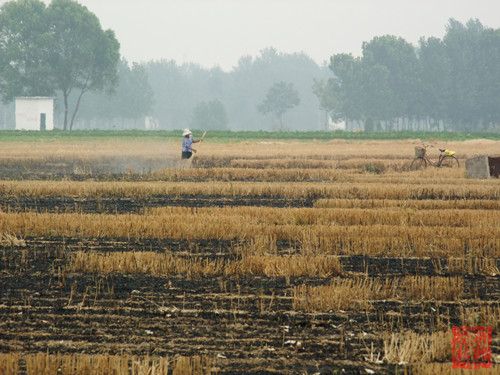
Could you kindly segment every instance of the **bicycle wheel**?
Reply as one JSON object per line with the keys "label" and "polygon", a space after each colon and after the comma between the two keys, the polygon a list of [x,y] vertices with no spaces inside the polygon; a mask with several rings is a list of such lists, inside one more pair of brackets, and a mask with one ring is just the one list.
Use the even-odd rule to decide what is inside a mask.
{"label": "bicycle wheel", "polygon": [[444,156],[441,162],[440,167],[444,167],[449,168],[459,167],[459,162],[457,158],[453,156]]}
{"label": "bicycle wheel", "polygon": [[427,167],[427,162],[424,158],[416,157],[412,162],[410,166],[410,170],[419,170]]}

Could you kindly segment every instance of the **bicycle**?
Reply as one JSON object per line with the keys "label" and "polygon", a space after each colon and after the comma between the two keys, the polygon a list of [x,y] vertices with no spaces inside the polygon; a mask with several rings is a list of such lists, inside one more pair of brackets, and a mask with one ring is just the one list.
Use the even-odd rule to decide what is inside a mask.
{"label": "bicycle", "polygon": [[461,166],[458,160],[455,156],[455,152],[450,150],[444,149],[439,149],[440,152],[439,157],[437,162],[434,162],[427,157],[427,149],[430,145],[422,144],[422,146],[415,147],[415,157],[410,166],[410,170],[416,170],[420,169],[425,168],[429,165],[439,168],[442,167],[447,167],[451,168]]}

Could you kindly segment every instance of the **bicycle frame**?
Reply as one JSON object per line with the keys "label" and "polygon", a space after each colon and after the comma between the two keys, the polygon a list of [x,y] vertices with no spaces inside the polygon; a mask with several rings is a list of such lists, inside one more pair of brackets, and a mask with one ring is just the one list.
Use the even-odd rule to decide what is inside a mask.
{"label": "bicycle frame", "polygon": [[446,156],[443,152],[440,151],[440,153],[437,162],[434,162],[427,158],[427,162],[429,162],[432,166],[437,167],[441,167],[443,161]]}
{"label": "bicycle frame", "polygon": [[[432,161],[427,155],[427,153],[426,152],[424,156],[419,156],[415,158],[412,162],[410,166],[410,169],[414,169],[412,168],[417,165],[415,164],[418,160],[423,161],[423,165],[424,169],[428,165],[439,168],[443,166],[443,162],[448,159],[452,161],[452,165],[455,161],[458,168],[459,164],[459,161],[454,156],[450,156],[445,154],[444,150],[440,150],[439,158],[438,158],[437,162]],[[424,147],[427,151],[428,145],[423,144]],[[421,167],[422,165],[421,164],[417,167]]]}

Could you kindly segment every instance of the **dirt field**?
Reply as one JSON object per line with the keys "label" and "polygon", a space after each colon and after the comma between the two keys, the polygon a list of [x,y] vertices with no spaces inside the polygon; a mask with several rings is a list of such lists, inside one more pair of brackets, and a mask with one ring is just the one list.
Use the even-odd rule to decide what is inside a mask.
{"label": "dirt field", "polygon": [[[416,141],[332,141],[328,142],[270,141],[201,144],[196,159],[181,163],[177,142],[102,140],[93,142],[3,142],[0,152],[0,374],[87,374],[91,370],[100,373],[162,374],[255,373],[342,374],[406,373],[433,374],[461,373],[451,368],[451,331],[453,326],[488,326],[493,328],[492,346],[493,368],[476,373],[497,373],[500,360],[500,180],[466,180],[464,159],[478,153],[499,153],[500,142],[482,140],[438,144],[456,151],[462,167],[409,170]],[[437,160],[437,150],[429,149],[430,157]]]}

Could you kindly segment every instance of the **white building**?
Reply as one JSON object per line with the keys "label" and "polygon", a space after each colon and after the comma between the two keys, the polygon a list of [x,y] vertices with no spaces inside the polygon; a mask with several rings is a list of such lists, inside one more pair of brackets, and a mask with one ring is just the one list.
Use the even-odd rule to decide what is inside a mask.
{"label": "white building", "polygon": [[148,130],[155,130],[159,129],[159,125],[158,120],[150,116],[146,116],[145,119],[145,129]]}
{"label": "white building", "polygon": [[17,97],[15,100],[15,130],[53,130],[54,126],[54,98],[50,97]]}

